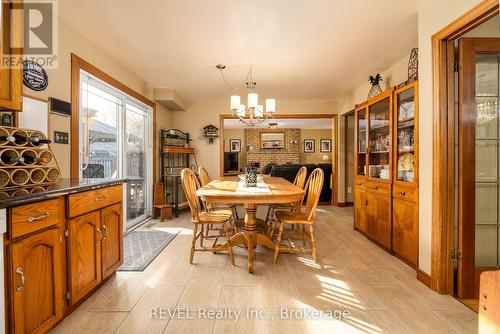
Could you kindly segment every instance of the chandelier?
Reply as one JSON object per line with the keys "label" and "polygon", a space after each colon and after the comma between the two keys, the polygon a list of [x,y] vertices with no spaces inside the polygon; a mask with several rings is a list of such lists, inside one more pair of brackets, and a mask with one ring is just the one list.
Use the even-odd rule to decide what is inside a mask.
{"label": "chandelier", "polygon": [[276,104],[275,99],[269,98],[265,100],[265,111],[263,105],[259,105],[258,95],[255,91],[256,82],[253,79],[253,71],[251,66],[246,78],[245,83],[248,90],[247,101],[247,105],[241,103],[241,98],[237,95],[232,95],[230,99],[230,107],[234,115],[238,117],[240,121],[248,126],[255,126],[255,125],[263,122],[269,118],[272,118],[275,112],[275,108]]}

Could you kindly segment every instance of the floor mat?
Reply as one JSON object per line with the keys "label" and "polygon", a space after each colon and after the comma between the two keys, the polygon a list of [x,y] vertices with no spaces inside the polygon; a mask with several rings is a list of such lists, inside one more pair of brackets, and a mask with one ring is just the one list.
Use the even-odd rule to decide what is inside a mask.
{"label": "floor mat", "polygon": [[117,271],[143,271],[161,252],[175,237],[178,233],[172,233],[161,231],[132,231],[124,236],[124,264]]}

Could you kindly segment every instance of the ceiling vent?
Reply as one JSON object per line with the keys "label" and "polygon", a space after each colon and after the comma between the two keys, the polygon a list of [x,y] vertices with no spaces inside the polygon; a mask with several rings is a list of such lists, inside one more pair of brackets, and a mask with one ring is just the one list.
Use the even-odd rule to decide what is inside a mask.
{"label": "ceiling vent", "polygon": [[172,111],[185,111],[187,107],[188,103],[186,99],[182,97],[180,93],[178,93],[175,89],[169,88],[154,88],[153,91],[154,100],[168,109]]}

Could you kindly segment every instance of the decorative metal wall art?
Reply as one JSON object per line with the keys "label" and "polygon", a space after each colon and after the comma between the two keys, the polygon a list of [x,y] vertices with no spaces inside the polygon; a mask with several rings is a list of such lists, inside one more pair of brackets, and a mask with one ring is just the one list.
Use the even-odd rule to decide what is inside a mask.
{"label": "decorative metal wall art", "polygon": [[410,82],[414,81],[418,79],[418,48],[413,48],[411,51],[409,59],[408,68],[408,82]]}
{"label": "decorative metal wall art", "polygon": [[381,75],[379,74],[374,75],[376,76],[369,76],[369,81],[372,86],[370,90],[368,95],[368,99],[369,99],[381,93],[382,93],[382,89],[380,85],[380,82],[383,81]]}

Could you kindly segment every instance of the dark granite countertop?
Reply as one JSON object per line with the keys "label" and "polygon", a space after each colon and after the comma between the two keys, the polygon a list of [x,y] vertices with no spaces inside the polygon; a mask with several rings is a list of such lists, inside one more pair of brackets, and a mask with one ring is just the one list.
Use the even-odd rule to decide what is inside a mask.
{"label": "dark granite countertop", "polygon": [[80,192],[120,184],[126,182],[128,179],[62,179],[57,182],[50,185],[39,186],[19,187],[5,191],[0,190],[0,209],[29,203]]}

